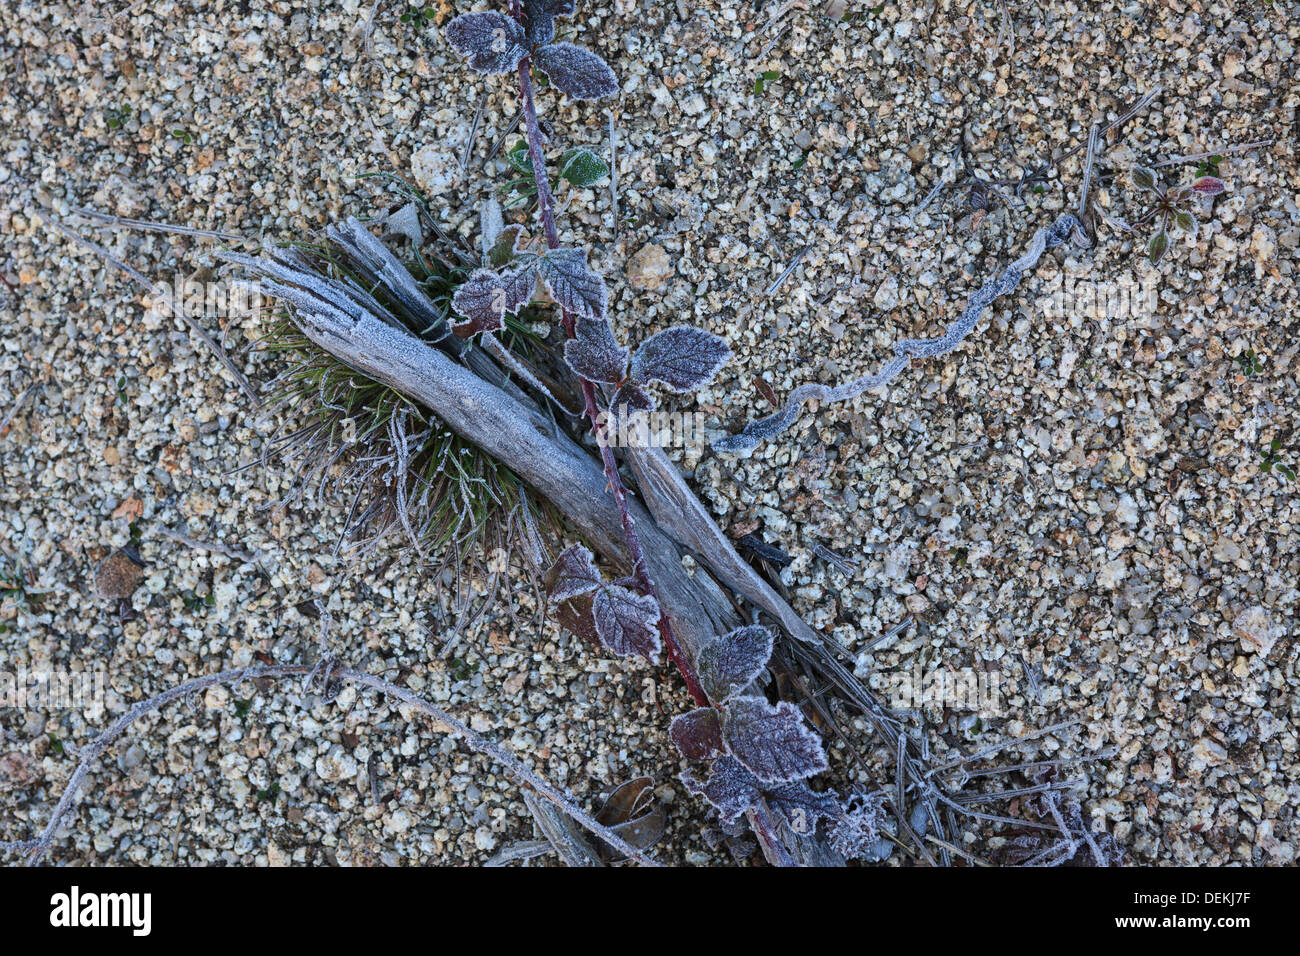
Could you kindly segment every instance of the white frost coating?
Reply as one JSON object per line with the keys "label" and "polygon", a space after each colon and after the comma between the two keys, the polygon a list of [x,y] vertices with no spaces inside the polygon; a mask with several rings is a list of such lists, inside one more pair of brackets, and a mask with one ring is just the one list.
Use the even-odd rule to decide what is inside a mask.
{"label": "white frost coating", "polygon": [[813,383],[802,385],[792,391],[785,407],[775,414],[752,422],[739,433],[715,441],[712,447],[719,452],[742,453],[751,451],[762,442],[778,435],[795,422],[805,402],[812,400],[831,402],[851,400],[870,390],[888,383],[907,367],[912,357],[925,358],[946,354],[956,348],[973,329],[983,311],[997,298],[1016,288],[1025,272],[1035,266],[1046,249],[1061,245],[1073,234],[1083,235],[1081,223],[1075,215],[1067,213],[1033,235],[1027,251],[1021,258],[1008,265],[1000,275],[990,279],[972,295],[967,307],[944,335],[933,339],[903,339],[894,344],[895,357],[876,374],[864,376],[837,387],[831,387]]}
{"label": "white frost coating", "polygon": [[444,317],[440,315],[407,268],[363,225],[350,216],[343,226],[331,225],[327,230],[327,236],[351,256],[355,264],[368,272],[367,278],[382,285],[403,307],[424,324],[419,334],[426,336],[440,325],[444,326],[440,337],[447,334]]}

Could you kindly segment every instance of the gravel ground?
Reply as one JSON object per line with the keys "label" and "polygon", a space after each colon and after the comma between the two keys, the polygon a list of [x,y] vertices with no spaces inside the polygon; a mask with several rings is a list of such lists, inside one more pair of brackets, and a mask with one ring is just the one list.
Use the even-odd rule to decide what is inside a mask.
{"label": "gravel ground", "polygon": [[[1103,172],[1268,138],[1272,145],[1225,156],[1220,173],[1230,187],[1154,269],[1135,240],[1107,230],[1098,249],[1051,254],[955,354],[915,365],[887,392],[804,414],[795,428],[745,459],[683,456],[725,529],[756,532],[795,559],[783,574],[797,611],[856,651],[862,678],[880,687],[918,666],[998,675],[1003,708],[994,714],[926,704],[918,717],[936,754],[1076,720],[1023,754],[1110,755],[1085,766],[1087,812],[1140,864],[1293,863],[1297,846],[1296,625],[1300,552],[1295,485],[1261,466],[1263,448],[1298,467],[1295,266],[1300,229],[1295,68],[1300,22],[1295,3],[940,4],[615,2],[587,6],[575,38],[604,52],[620,77],[617,210],[605,185],[562,193],[562,228],[610,275],[615,325],[631,340],[684,319],[726,336],[738,357],[695,402],[725,429],[768,410],[759,377],[780,397],[805,380],[837,382],[880,366],[894,338],[938,333],[983,279],[1076,198],[1080,163],[982,218],[956,189],[913,211],[947,169],[964,123],[970,164],[988,178],[1008,178],[1085,139],[1087,129],[1158,85],[1165,91],[1107,152]],[[192,677],[253,662],[313,660],[323,606],[332,618],[328,647],[351,665],[398,679],[531,759],[536,769],[592,806],[603,788],[643,773],[655,776],[673,824],[657,855],[671,862],[726,862],[701,839],[701,808],[679,788],[665,724],[685,699],[665,670],[599,658],[548,625],[535,632],[529,594],[517,593],[519,625],[500,610],[444,660],[437,597],[448,586],[405,556],[355,568],[331,557],[341,514],[328,504],[275,510],[284,476],[255,464],[271,430],[205,350],[119,274],[37,221],[35,207],[67,219],[79,207],[256,237],[302,236],[376,205],[376,189],[355,175],[376,169],[410,176],[434,194],[448,229],[472,236],[475,209],[506,173],[485,152],[515,114],[508,84],[458,67],[435,31],[400,22],[401,7],[381,0],[367,39],[368,3],[167,2],[102,5],[0,1],[0,417],[1,569],[9,582],[0,614],[0,672],[45,666],[106,672],[106,699],[85,710],[0,709],[0,839],[21,839],[42,827],[74,765],[73,752],[127,704]],[[444,732],[347,689],[334,705],[301,706],[299,688],[241,686],[175,706],[131,730],[106,757],[52,858],[60,863],[479,863],[533,830],[515,786]],[[213,242],[109,230],[96,236],[153,277],[209,277]],[[556,146],[608,144],[608,107],[542,97]],[[1046,301],[1055,289],[1126,278],[1154,289],[1152,300],[1112,315]],[[270,380],[277,361],[248,347],[264,328],[254,319],[209,316],[207,325],[254,381]],[[1131,223],[1143,210],[1122,176],[1101,186],[1100,209]],[[459,164],[479,102],[485,104],[468,177]],[[858,562],[849,574],[817,556],[818,545]],[[1169,165],[1165,183],[1190,182],[1191,165]],[[798,266],[775,293],[766,291],[802,250]],[[910,616],[913,626],[877,645],[880,635]]]}

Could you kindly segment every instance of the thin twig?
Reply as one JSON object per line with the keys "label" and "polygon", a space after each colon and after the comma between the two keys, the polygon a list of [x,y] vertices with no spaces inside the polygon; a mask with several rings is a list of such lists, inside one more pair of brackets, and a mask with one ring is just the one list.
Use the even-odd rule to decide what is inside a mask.
{"label": "thin twig", "polygon": [[41,382],[34,382],[25,389],[0,421],[0,440],[5,436],[12,420],[28,399],[40,386]]}
{"label": "thin twig", "polygon": [[255,564],[259,559],[260,555],[238,550],[221,542],[206,542],[197,540],[183,533],[159,524],[153,528],[155,533],[189,547],[222,555],[249,564]]}
{"label": "thin twig", "polygon": [[794,258],[778,277],[771,283],[764,293],[765,297],[770,297],[775,294],[786,281],[791,276],[802,260],[808,251],[810,247],[805,244],[796,254]]}
{"label": "thin twig", "polygon": [[1192,162],[1204,159],[1217,155],[1221,156],[1248,151],[1254,149],[1270,146],[1275,141],[1271,140],[1264,140],[1197,153],[1178,156],[1162,161],[1150,164],[1152,168],[1156,168]]}
{"label": "thin twig", "polygon": [[[182,684],[132,706],[80,752],[80,760],[44,830],[36,840],[0,842],[0,851],[27,851],[29,865],[35,865],[49,849],[57,829],[74,804],[77,793],[95,763],[113,741],[138,719],[160,709],[167,704],[212,687],[261,679],[275,680],[307,676],[317,669],[311,665],[260,665],[205,676]],[[351,669],[339,668],[323,676],[325,684],[335,680],[368,688],[401,702],[438,721],[477,752],[496,760],[521,782],[561,809],[585,828],[630,858],[647,865],[659,865],[655,860],[591,817],[561,791],[522,764],[519,759],[435,705],[405,689],[375,676]]]}
{"label": "thin twig", "polygon": [[75,209],[76,215],[94,220],[100,224],[100,228],[118,228],[176,234],[196,237],[235,241],[253,241],[248,237],[238,234],[202,229],[173,224],[116,216],[84,208]]}
{"label": "thin twig", "polygon": [[34,208],[33,213],[39,219],[82,246],[93,252],[131,278],[153,295],[159,297],[173,312],[184,320],[193,334],[203,342],[222,364],[255,407],[262,404],[258,393],[216,340],[189,314],[188,310],[159,284],[155,283],[137,270],[113,256],[106,248],[83,237],[57,220]]}

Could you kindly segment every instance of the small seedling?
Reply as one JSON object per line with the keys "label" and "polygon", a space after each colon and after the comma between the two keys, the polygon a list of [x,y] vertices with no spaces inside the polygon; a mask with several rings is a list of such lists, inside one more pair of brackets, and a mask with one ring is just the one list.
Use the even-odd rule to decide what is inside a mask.
{"label": "small seedling", "polygon": [[186,145],[192,144],[193,138],[190,133],[182,128],[177,127],[171,131],[171,135],[179,140]]}
{"label": "small seedling", "polygon": [[1263,371],[1263,357],[1258,355],[1253,349],[1248,349],[1235,357],[1234,361],[1241,367],[1244,374],[1248,376],[1259,374]]}
{"label": "small seedling", "polygon": [[118,108],[113,108],[105,111],[104,116],[105,122],[107,127],[112,130],[116,130],[122,128],[125,123],[129,118],[132,112],[132,108],[128,105]]}
{"label": "small seedling", "polygon": [[754,94],[762,94],[769,83],[774,82],[780,79],[782,74],[778,71],[774,70],[769,70],[761,73],[755,82],[753,89]]}
{"label": "small seedling", "polygon": [[1167,190],[1158,182],[1155,172],[1149,168],[1138,166],[1133,169],[1131,178],[1134,186],[1155,196],[1157,202],[1137,223],[1138,227],[1150,222],[1158,222],[1158,227],[1146,245],[1147,258],[1155,266],[1170,247],[1169,227],[1172,225],[1182,232],[1194,235],[1197,223],[1192,211],[1197,198],[1222,194],[1226,188],[1222,181],[1211,175],[1200,176],[1189,185],[1176,187]]}
{"label": "small seedling", "polygon": [[1282,441],[1276,438],[1272,440],[1264,451],[1260,467],[1264,473],[1274,472],[1288,482],[1295,480],[1295,473],[1292,467],[1281,459]]}
{"label": "small seedling", "polygon": [[1219,165],[1223,160],[1224,157],[1216,154],[1197,162],[1195,168],[1195,175],[1198,177],[1209,176],[1216,177],[1220,177]]}
{"label": "small seedling", "polygon": [[400,22],[407,23],[417,29],[422,29],[436,22],[437,10],[433,7],[423,7],[417,4],[413,4],[399,18]]}

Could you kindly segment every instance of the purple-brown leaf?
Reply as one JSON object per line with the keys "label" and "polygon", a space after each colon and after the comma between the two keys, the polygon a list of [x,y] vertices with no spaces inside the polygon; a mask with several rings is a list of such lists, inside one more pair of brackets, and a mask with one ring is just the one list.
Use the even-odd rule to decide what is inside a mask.
{"label": "purple-brown leaf", "polygon": [[528,43],[532,48],[552,42],[555,35],[554,17],[570,17],[576,12],[576,0],[525,0],[525,31]]}
{"label": "purple-brown leaf", "polygon": [[545,573],[542,580],[551,603],[559,603],[595,590],[603,584],[603,579],[594,564],[592,553],[581,545],[574,545],[562,552],[554,563]]}
{"label": "purple-brown leaf", "polygon": [[567,42],[560,42],[543,46],[534,53],[534,60],[558,90],[577,100],[593,100],[614,94],[618,88],[616,77],[606,62],[594,52]]}
{"label": "purple-brown leaf", "polygon": [[724,754],[712,763],[708,780],[702,783],[690,774],[682,774],[681,779],[690,791],[706,798],[717,811],[724,824],[731,824],[757,803],[760,793],[758,781],[740,762]]}
{"label": "purple-brown leaf", "polygon": [[657,660],[661,649],[661,638],[656,626],[660,615],[658,603],[652,596],[639,594],[618,585],[606,585],[595,593],[592,607],[597,633],[602,644],[612,652],[621,656],[639,655],[652,661]]}
{"label": "purple-brown leaf", "polygon": [[765,784],[781,784],[809,777],[827,769],[827,760],[818,736],[806,724],[800,711],[788,701],[781,701],[775,707],[759,696],[744,696],[731,699],[724,708],[723,737],[727,750]]}
{"label": "purple-brown leaf", "polygon": [[524,30],[514,19],[496,11],[479,11],[462,15],[451,21],[445,29],[445,36],[456,52],[467,59],[470,66],[478,72],[489,74],[506,73],[515,67],[527,52],[524,43]]}
{"label": "purple-brown leaf", "polygon": [[608,294],[604,281],[586,262],[586,250],[565,248],[549,250],[538,261],[538,267],[542,278],[553,299],[563,308],[581,317],[603,319],[606,314]]}
{"label": "purple-brown leaf", "polygon": [[502,329],[505,312],[515,314],[531,300],[537,284],[537,274],[532,262],[526,262],[513,268],[500,272],[490,269],[477,269],[457,291],[452,300],[452,308],[468,321],[453,326],[453,332],[464,339],[480,332],[492,332]]}
{"label": "purple-brown leaf", "polygon": [[752,683],[764,671],[773,649],[773,635],[767,628],[755,625],[739,628],[705,646],[699,653],[697,664],[701,684],[710,700],[720,704]]}
{"label": "purple-brown leaf", "polygon": [[632,361],[632,377],[641,381],[657,380],[678,393],[689,393],[708,383],[731,356],[730,350],[721,338],[702,329],[686,326],[678,326],[661,331],[643,342],[634,355]]}
{"label": "purple-brown leaf", "polygon": [[628,360],[628,349],[619,345],[608,322],[603,318],[578,318],[575,337],[565,343],[564,354],[565,360],[574,373],[587,380],[607,384],[617,384],[624,379]]}
{"label": "purple-brown leaf", "polygon": [[670,724],[670,736],[680,752],[689,759],[702,760],[710,759],[721,753],[723,749],[720,724],[717,711],[710,707],[703,707],[678,716]]}
{"label": "purple-brown leaf", "polygon": [[1226,185],[1221,179],[1211,176],[1201,176],[1192,183],[1190,188],[1199,195],[1206,196],[1214,196],[1223,193],[1226,189]]}

